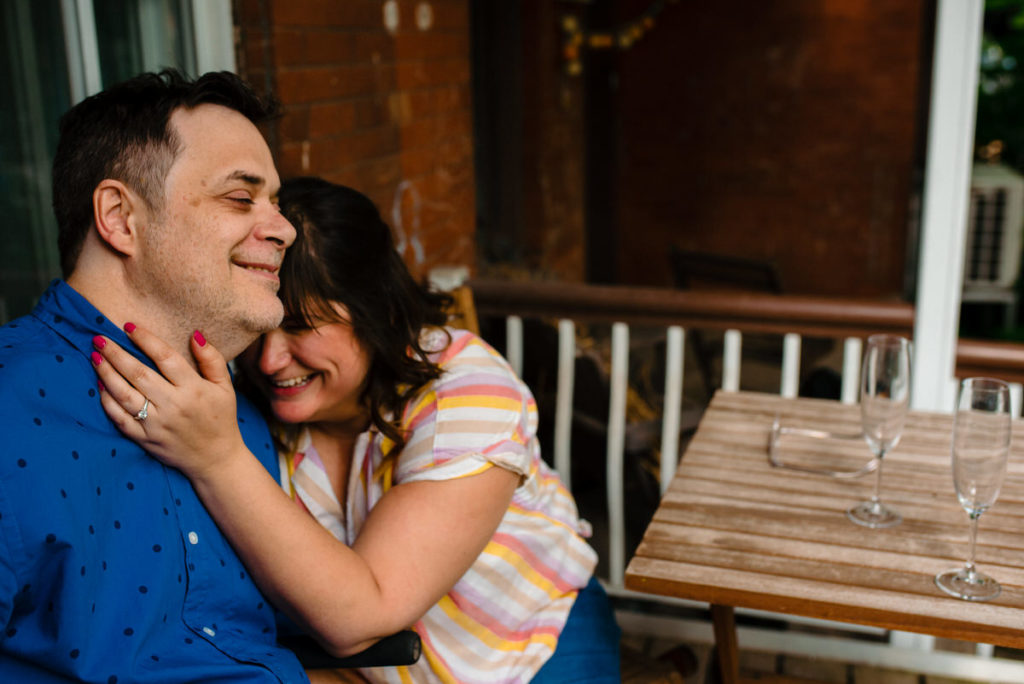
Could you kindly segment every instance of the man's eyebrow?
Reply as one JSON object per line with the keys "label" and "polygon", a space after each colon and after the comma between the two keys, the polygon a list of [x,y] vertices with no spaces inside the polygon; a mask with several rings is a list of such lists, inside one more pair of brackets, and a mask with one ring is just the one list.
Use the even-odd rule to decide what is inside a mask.
{"label": "man's eyebrow", "polygon": [[248,172],[240,170],[236,170],[225,177],[225,182],[239,180],[253,186],[262,186],[266,183],[266,179]]}

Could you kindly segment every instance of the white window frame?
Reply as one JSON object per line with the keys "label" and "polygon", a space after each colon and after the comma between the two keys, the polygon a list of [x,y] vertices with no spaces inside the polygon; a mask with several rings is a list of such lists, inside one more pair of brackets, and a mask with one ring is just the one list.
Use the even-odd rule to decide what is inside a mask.
{"label": "white window frame", "polygon": [[[103,87],[100,68],[99,52],[94,17],[93,0],[62,0],[61,4],[72,102],[76,103],[88,96],[99,92]],[[225,70],[235,72],[234,31],[230,0],[189,0],[192,20],[192,31],[197,73]]]}

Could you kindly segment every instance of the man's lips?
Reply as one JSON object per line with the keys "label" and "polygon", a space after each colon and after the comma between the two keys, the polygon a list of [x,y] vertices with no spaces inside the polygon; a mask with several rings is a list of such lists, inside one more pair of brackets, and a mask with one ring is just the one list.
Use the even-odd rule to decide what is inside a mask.
{"label": "man's lips", "polygon": [[280,267],[276,264],[270,263],[254,262],[234,260],[233,264],[254,273],[268,278],[277,281],[278,279],[277,273]]}

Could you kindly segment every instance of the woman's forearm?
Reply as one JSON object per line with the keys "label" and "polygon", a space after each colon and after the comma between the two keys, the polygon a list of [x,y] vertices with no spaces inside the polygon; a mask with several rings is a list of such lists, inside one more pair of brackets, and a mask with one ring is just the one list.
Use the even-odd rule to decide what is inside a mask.
{"label": "woman's forearm", "polygon": [[520,476],[497,466],[488,468],[475,475],[451,480],[412,482],[393,486],[371,511],[351,548],[342,543],[291,501],[260,463],[247,451],[239,451],[204,468],[191,478],[199,496],[247,566],[259,586],[277,606],[310,632],[328,651],[341,656],[360,651],[374,641],[414,624],[465,574],[493,536],[507,510]]}
{"label": "woman's forearm", "polygon": [[369,567],[352,549],[340,542],[289,498],[256,458],[246,451],[221,460],[216,467],[206,469],[193,477],[192,484],[208,510],[248,568],[257,584],[275,605],[308,631],[332,654],[342,655],[358,652],[378,639],[406,626],[405,617],[391,616],[384,606],[383,595]]}

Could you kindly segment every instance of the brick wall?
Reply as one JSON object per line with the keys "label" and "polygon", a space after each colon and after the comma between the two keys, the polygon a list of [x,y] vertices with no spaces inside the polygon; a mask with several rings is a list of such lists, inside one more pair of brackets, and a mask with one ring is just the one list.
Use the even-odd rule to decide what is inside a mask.
{"label": "brick wall", "polygon": [[[651,32],[617,59],[616,115],[617,120],[618,280],[638,284],[669,284],[668,245],[775,262],[787,291],[858,296],[900,295],[907,261],[909,210],[924,129],[921,114],[922,79],[927,88],[927,0],[813,2],[780,0],[768,3],[669,3]],[[618,3],[624,20],[650,3],[638,0]]]}
{"label": "brick wall", "polygon": [[[414,274],[422,277],[431,266],[445,264],[476,265],[468,0],[399,1],[393,4],[395,23],[385,26],[385,3],[378,0],[235,0],[234,9],[238,39],[239,73],[260,89],[273,91],[283,104],[285,116],[267,133],[281,176],[316,175],[356,188],[375,200],[388,222],[407,236],[404,258]],[[422,245],[422,257],[414,247]]]}
{"label": "brick wall", "polygon": [[[521,267],[569,280],[583,279],[588,259],[603,258],[617,283],[670,285],[669,245],[775,262],[787,291],[869,296],[901,294],[907,263],[913,272],[910,201],[917,187],[924,128],[921,105],[927,86],[928,0],[891,0],[882,7],[866,0],[814,3],[795,0],[751,4],[667,3],[655,26],[632,48],[598,62],[613,66],[596,80],[566,77],[561,56],[561,15],[585,11],[548,0],[522,1],[520,191],[514,213]],[[381,0],[235,0],[240,72],[258,86],[278,93],[287,113],[269,135],[282,175],[315,174],[362,189],[376,201],[390,222],[397,197],[401,227],[419,236],[425,259],[407,250],[404,257],[417,275],[436,264],[476,264],[469,0],[397,1],[398,27],[387,29]],[[611,26],[632,19],[651,5],[647,0],[610,0],[604,3]],[[595,113],[587,101],[607,103],[604,136],[585,144],[584,132],[593,129]],[[601,193],[584,192],[596,169],[605,174]],[[416,25],[420,7],[429,7],[433,19],[425,30]],[[586,89],[603,82],[610,90],[604,98]]]}
{"label": "brick wall", "polygon": [[[603,282],[671,286],[670,246],[775,263],[787,292],[863,296],[899,296],[905,292],[906,272],[914,273],[913,198],[920,182],[929,73],[932,0],[832,1],[780,0],[754,3],[668,2],[646,35],[628,49],[585,52],[583,74],[567,81],[562,58],[549,45],[562,39],[559,17],[572,14],[591,30],[607,30],[630,22],[652,7],[650,0],[600,0],[584,5],[525,0],[523,13],[524,201],[528,244],[524,246],[534,268],[570,278],[586,269],[590,278]],[[575,210],[586,211],[585,227],[577,229]]]}

